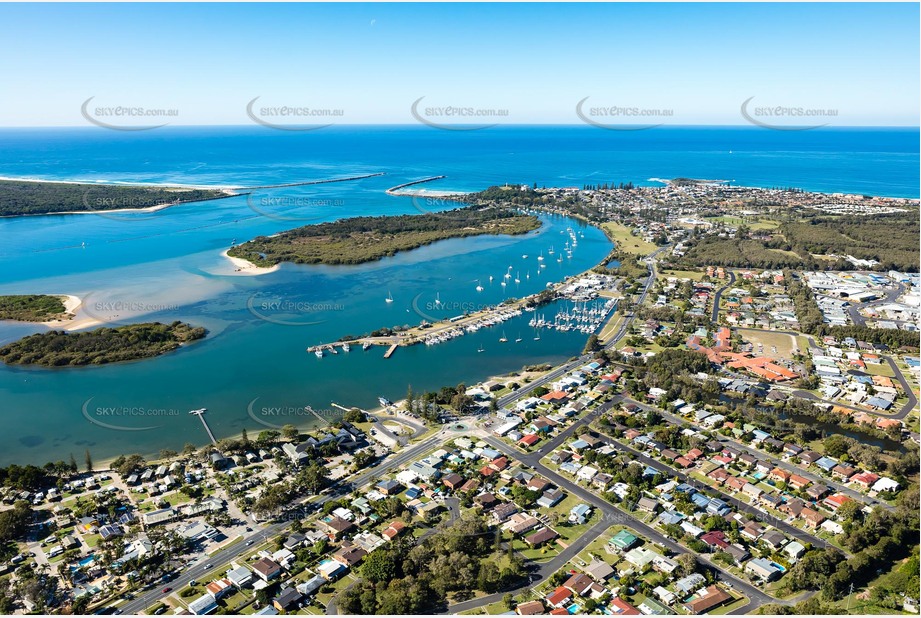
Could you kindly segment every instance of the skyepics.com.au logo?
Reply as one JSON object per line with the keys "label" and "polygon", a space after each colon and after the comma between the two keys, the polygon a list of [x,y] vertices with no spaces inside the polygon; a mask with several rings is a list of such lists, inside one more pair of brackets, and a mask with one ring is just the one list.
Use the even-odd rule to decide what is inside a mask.
{"label": "skyepics.com.au logo", "polygon": [[322,198],[315,196],[299,196],[295,195],[281,196],[274,196],[268,195],[256,196],[251,193],[246,196],[247,206],[255,213],[268,218],[281,221],[298,221],[302,222],[317,221],[336,217],[335,209],[342,209],[345,205],[345,200],[338,198]]}
{"label": "skyepics.com.au logo", "polygon": [[740,109],[741,114],[744,119],[753,125],[774,130],[785,131],[804,131],[829,126],[827,122],[815,124],[816,120],[837,118],[840,112],[836,109],[824,108],[811,108],[800,106],[774,105],[756,105],[752,103],[755,97],[751,96],[743,102]]}
{"label": "skyepics.com.au logo", "polygon": [[412,300],[411,307],[418,316],[431,323],[450,318],[475,313],[486,310],[493,309],[495,305],[465,301],[459,301],[441,300],[439,296],[434,299],[422,300],[423,293],[419,293]]}
{"label": "skyepics.com.au logo", "polygon": [[[589,125],[608,130],[625,131],[635,131],[652,129],[662,126],[661,122],[648,124],[651,120],[670,119],[674,118],[674,110],[669,108],[647,108],[636,106],[614,105],[587,105],[589,97],[584,97],[577,104],[575,108],[576,114],[580,120]],[[641,124],[636,121],[643,121]]]}
{"label": "skyepics.com.au logo", "polygon": [[[136,105],[98,105],[93,103],[95,96],[85,100],[81,106],[81,114],[89,123],[106,129],[122,131],[142,131],[156,129],[166,126],[170,123],[162,120],[176,119],[179,115],[179,110],[175,108],[153,108]],[[152,121],[159,124],[150,124]]]}
{"label": "skyepics.com.au logo", "polygon": [[451,217],[451,211],[473,205],[473,202],[465,200],[465,195],[461,194],[446,196],[426,196],[414,194],[411,199],[414,209],[423,214],[427,214],[447,217]]}
{"label": "skyepics.com.au logo", "polygon": [[176,314],[180,308],[179,304],[160,302],[121,296],[104,298],[92,292],[83,298],[80,309],[86,316],[105,324],[127,324],[141,316],[154,314],[161,315],[165,314],[164,319],[170,320],[179,318]]}
{"label": "skyepics.com.au logo", "polygon": [[497,126],[496,123],[488,124],[480,124],[485,119],[504,119],[509,117],[509,110],[502,108],[487,108],[471,106],[443,105],[421,105],[424,96],[414,101],[410,109],[413,118],[424,125],[438,129],[450,131],[472,131],[485,129]]}
{"label": "skyepics.com.au logo", "polygon": [[[81,412],[85,419],[96,426],[111,430],[132,432],[153,430],[162,426],[161,422],[154,424],[148,424],[153,420],[181,416],[181,411],[175,408],[165,407],[150,407],[130,404],[102,405],[92,405],[95,397],[91,397],[84,402],[81,408]],[[136,424],[140,422],[145,424]]]}
{"label": "skyepics.com.au logo", "polygon": [[163,216],[158,213],[166,207],[179,203],[180,200],[167,200],[160,197],[154,198],[138,195],[128,195],[122,196],[101,194],[99,190],[91,188],[84,192],[82,201],[86,212],[105,218],[117,221],[139,221],[151,219]]}
{"label": "skyepics.com.au logo", "polygon": [[[261,97],[257,96],[246,104],[246,114],[255,124],[277,130],[296,132],[312,131],[329,127],[336,123],[330,120],[341,120],[344,116],[344,110],[337,108],[320,108],[303,105],[256,105]],[[314,124],[318,122],[323,124]]]}
{"label": "skyepics.com.au logo", "polygon": [[308,405],[302,406],[294,406],[286,404],[257,404],[261,398],[257,397],[250,401],[247,406],[247,414],[254,422],[271,429],[280,430],[286,425],[292,425],[299,426],[313,419],[320,421],[324,426],[340,421],[344,413],[342,410],[328,408],[324,409],[316,409]]}
{"label": "skyepics.com.au logo", "polygon": [[261,298],[256,294],[248,298],[246,304],[247,310],[254,316],[262,320],[276,324],[288,326],[308,326],[320,324],[328,320],[324,317],[320,317],[331,313],[345,310],[345,306],[339,303],[327,302],[300,301],[287,298]]}

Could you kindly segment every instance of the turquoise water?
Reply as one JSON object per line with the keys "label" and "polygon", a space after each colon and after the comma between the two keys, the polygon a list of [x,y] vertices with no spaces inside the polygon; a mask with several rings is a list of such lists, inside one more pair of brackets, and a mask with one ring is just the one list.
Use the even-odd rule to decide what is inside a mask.
{"label": "turquoise water", "polygon": [[[674,129],[623,134],[582,128],[516,128],[459,134],[422,128],[334,128],[305,135],[250,128],[167,129],[132,135],[91,129],[0,130],[0,176],[87,181],[259,185],[383,172],[387,175],[344,183],[260,191],[250,196],[178,206],[155,213],[31,217],[0,220],[0,293],[71,293],[85,298],[81,314],[114,325],[143,320],[185,320],[208,327],[209,338],[161,358],[115,366],[62,369],[0,367],[0,412],[7,420],[0,464],[55,461],[89,448],[97,460],[125,452],[151,453],[207,439],[200,421],[186,412],[206,406],[209,424],[218,438],[293,422],[306,426],[318,421],[304,407],[334,417],[331,404],[375,406],[378,396],[401,399],[410,384],[415,391],[461,382],[470,383],[532,363],[560,361],[581,352],[585,335],[544,331],[537,342],[527,325],[530,315],[436,346],[403,348],[387,361],[380,347],[317,359],[305,347],[377,329],[455,315],[543,289],[547,283],[585,270],[600,262],[612,246],[599,230],[562,218],[543,217],[542,229],[524,236],[449,240],[370,264],[336,267],[283,265],[276,273],[240,277],[220,254],[233,243],[309,223],[349,216],[438,211],[448,203],[389,196],[383,191],[400,183],[442,173],[448,177],[425,187],[444,190],[474,190],[510,181],[566,187],[608,181],[653,184],[652,177],[690,176],[724,179],[746,184],[917,197],[918,185],[917,130],[834,130],[789,134],[740,128]],[[44,327],[0,323],[0,342],[8,342]],[[571,260],[556,263],[569,226],[582,235]],[[498,285],[509,268],[521,284]],[[539,272],[536,258],[542,251],[548,267]]]}

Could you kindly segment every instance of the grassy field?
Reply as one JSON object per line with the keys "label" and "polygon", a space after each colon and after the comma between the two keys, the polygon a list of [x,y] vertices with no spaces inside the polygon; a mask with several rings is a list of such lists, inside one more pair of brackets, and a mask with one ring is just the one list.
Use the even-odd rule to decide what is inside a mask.
{"label": "grassy field", "polygon": [[657,246],[642,239],[632,234],[629,228],[621,224],[612,222],[603,223],[601,227],[605,230],[618,249],[627,252],[644,256],[655,250]]}
{"label": "grassy field", "polygon": [[729,215],[725,215],[717,217],[709,217],[705,219],[714,223],[718,222],[733,226],[739,226],[744,224],[750,229],[754,230],[775,229],[780,226],[778,222],[770,219],[750,220],[745,220],[742,218]]}
{"label": "grassy field", "polygon": [[894,378],[895,374],[891,367],[888,363],[875,364],[871,363],[867,363],[864,371],[871,375],[879,375]]}
{"label": "grassy field", "polygon": [[[761,355],[772,358],[791,358],[794,350],[797,346],[797,341],[794,336],[770,331],[742,330],[740,333],[744,341],[751,342],[754,346],[753,352],[758,355]],[[763,344],[763,351],[759,349],[758,344]],[[773,351],[776,346],[776,352]]]}
{"label": "grassy field", "polygon": [[675,277],[681,279],[689,279],[695,281],[699,281],[707,274],[703,271],[675,270],[667,269],[659,271],[659,277],[662,278]]}
{"label": "grassy field", "polygon": [[598,336],[601,341],[605,342],[617,332],[624,318],[623,316],[614,313],[608,322],[599,333]]}

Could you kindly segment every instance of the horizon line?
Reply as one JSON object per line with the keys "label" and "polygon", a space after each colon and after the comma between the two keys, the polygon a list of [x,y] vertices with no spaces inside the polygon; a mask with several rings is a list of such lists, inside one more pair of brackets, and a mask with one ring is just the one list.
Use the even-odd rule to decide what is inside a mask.
{"label": "horizon line", "polygon": [[[802,128],[812,130],[827,129],[911,129],[921,131],[921,125],[827,125],[818,126],[789,124],[777,126],[784,128]],[[772,128],[753,125],[749,123],[740,124],[662,124],[648,128],[647,130],[675,128],[742,128],[774,130]],[[568,123],[546,122],[535,122],[533,123],[497,123],[481,129],[485,130],[506,127],[583,127],[589,129],[598,128],[581,122]],[[325,129],[339,127],[415,127],[423,129],[438,128],[416,122],[405,122],[389,123],[369,122],[367,123],[333,123],[322,128]],[[94,129],[105,128],[86,123],[81,124],[53,125],[0,125],[0,129]],[[175,124],[169,123],[156,128],[240,128],[244,127],[269,128],[253,123],[225,124]],[[644,123],[619,123],[610,126],[641,127],[648,126]],[[481,126],[473,123],[458,123],[445,126],[458,127]],[[315,126],[310,124],[292,124],[283,126],[294,128]]]}

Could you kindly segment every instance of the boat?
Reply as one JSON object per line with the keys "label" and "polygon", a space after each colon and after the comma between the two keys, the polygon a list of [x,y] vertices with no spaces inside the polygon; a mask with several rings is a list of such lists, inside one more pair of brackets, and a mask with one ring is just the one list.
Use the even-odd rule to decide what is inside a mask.
{"label": "boat", "polygon": [[490,274],[489,279],[490,282],[493,281],[494,277],[491,275]]}
{"label": "boat", "polygon": [[499,342],[507,342],[508,340],[504,331],[503,332],[502,336],[499,340]]}
{"label": "boat", "polygon": [[521,282],[520,277],[520,272],[516,272],[516,276],[514,280],[515,283],[518,284]]}
{"label": "boat", "polygon": [[533,339],[535,340],[533,341],[540,341],[541,339],[539,332],[540,331],[538,331]]}
{"label": "boat", "polygon": [[476,291],[480,292],[484,289],[481,285],[479,280],[477,280],[477,282]]}
{"label": "boat", "polygon": [[477,351],[479,353],[481,353],[485,351],[481,343],[480,346]]}
{"label": "boat", "polygon": [[392,406],[393,404],[391,401],[387,399],[382,397],[378,397],[378,400],[381,406],[386,407]]}
{"label": "boat", "polygon": [[554,250],[552,244],[548,252],[550,256],[554,254]]}
{"label": "boat", "polygon": [[372,345],[370,342],[364,342],[362,345],[362,350],[365,351],[369,349]]}
{"label": "boat", "polygon": [[324,352],[322,348],[317,348],[314,352],[315,355],[319,358],[323,358],[324,354]]}
{"label": "boat", "polygon": [[538,256],[537,260],[540,262],[542,262],[544,259],[541,251],[541,255]]}
{"label": "boat", "polygon": [[338,352],[335,346],[331,345],[330,344],[329,349],[332,354],[338,354]]}
{"label": "boat", "polygon": [[342,346],[343,351],[346,352],[350,352],[351,348],[350,344],[346,342]]}
{"label": "boat", "polygon": [[385,299],[387,303],[392,303],[393,301],[392,293],[389,291],[388,290],[388,295],[386,299]]}
{"label": "boat", "polygon": [[522,341],[522,338],[519,332],[519,336],[515,339],[516,344],[517,343]]}
{"label": "boat", "polygon": [[528,257],[528,255],[527,254],[523,254],[522,257],[522,259],[527,259]]}
{"label": "boat", "polygon": [[439,293],[436,293],[435,305],[438,306],[442,305],[441,304]]}
{"label": "boat", "polygon": [[505,287],[507,285],[505,281],[502,281],[501,284],[502,287]]}

